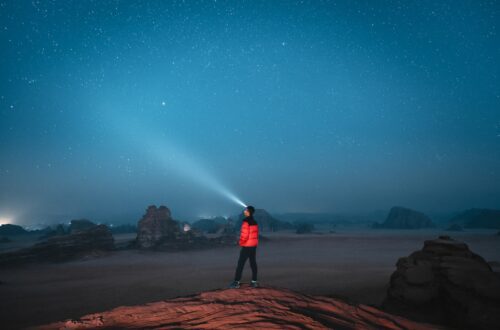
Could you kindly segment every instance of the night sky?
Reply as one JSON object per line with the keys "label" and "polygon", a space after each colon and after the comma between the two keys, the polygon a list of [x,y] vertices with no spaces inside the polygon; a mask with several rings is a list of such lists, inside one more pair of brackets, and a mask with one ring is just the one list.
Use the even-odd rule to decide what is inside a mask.
{"label": "night sky", "polygon": [[32,224],[86,217],[96,221],[137,221],[149,204],[164,204],[172,210],[174,218],[192,220],[202,216],[229,215],[241,212],[242,207],[228,197],[232,194],[248,204],[274,212],[331,212],[364,213],[400,205],[426,212],[450,212],[475,207],[500,208],[500,3],[496,1],[152,1],[11,1],[0,1],[0,222]]}

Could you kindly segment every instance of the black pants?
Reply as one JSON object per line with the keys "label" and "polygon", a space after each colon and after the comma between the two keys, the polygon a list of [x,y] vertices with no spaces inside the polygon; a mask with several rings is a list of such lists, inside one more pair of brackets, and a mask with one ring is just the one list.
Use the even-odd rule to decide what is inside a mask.
{"label": "black pants", "polygon": [[241,247],[240,254],[238,261],[238,265],[237,266],[234,280],[236,281],[240,281],[242,274],[243,269],[247,259],[249,258],[250,260],[250,264],[252,272],[252,280],[257,281],[257,273],[256,252],[256,248],[258,247],[254,246],[256,247]]}

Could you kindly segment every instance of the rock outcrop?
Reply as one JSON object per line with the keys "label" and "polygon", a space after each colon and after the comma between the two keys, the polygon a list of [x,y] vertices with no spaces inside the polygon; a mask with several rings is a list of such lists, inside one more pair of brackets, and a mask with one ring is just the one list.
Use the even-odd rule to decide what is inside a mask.
{"label": "rock outcrop", "polygon": [[424,214],[420,212],[412,210],[407,208],[395,206],[390,211],[385,221],[381,224],[375,223],[373,228],[394,229],[414,229],[431,228],[435,227],[431,219]]}
{"label": "rock outcrop", "polygon": [[16,251],[0,254],[0,265],[8,265],[31,261],[65,261],[74,258],[96,253],[102,251],[112,250],[114,247],[114,239],[108,227],[104,225],[98,225],[87,230],[69,235],[51,237],[45,241],[37,243],[31,247],[22,249]]}
{"label": "rock outcrop", "polygon": [[490,209],[483,209],[473,208],[468,210],[467,210],[451,219],[450,222],[454,224],[459,224],[467,228],[481,228],[496,229],[500,229],[500,210]]}
{"label": "rock outcrop", "polygon": [[137,237],[136,240],[139,248],[151,248],[156,246],[167,240],[178,240],[182,234],[181,229],[176,221],[172,219],[170,210],[165,206],[156,207],[155,205],[152,205],[147,208],[146,213],[138,223]]}
{"label": "rock outcrop", "polygon": [[[256,209],[253,216],[257,223],[258,223],[260,232],[272,231],[271,232],[282,230],[291,230],[295,228],[291,223],[279,220],[270,215],[266,210],[262,209]],[[238,218],[239,219],[238,224],[238,231],[242,221],[244,217],[244,213],[241,213]]]}
{"label": "rock outcrop", "polygon": [[423,249],[397,261],[397,270],[391,275],[390,286],[387,296],[383,304],[385,310],[415,319],[469,329],[495,329],[500,325],[500,274],[493,272],[489,264],[480,256],[470,251],[466,244],[452,239],[446,236],[442,236],[438,239],[425,241]]}
{"label": "rock outcrop", "polygon": [[163,206],[157,207],[153,205],[148,207],[146,213],[139,222],[136,240],[130,247],[134,247],[142,249],[151,249],[165,251],[173,251],[222,246],[235,245],[236,239],[233,235],[224,235],[214,238],[208,238],[204,236],[197,229],[191,230],[185,230],[185,226],[172,219],[170,211],[167,207]]}
{"label": "rock outcrop", "polygon": [[286,289],[263,287],[255,289],[245,285],[239,289],[226,289],[204,292],[199,294],[160,301],[137,306],[122,306],[109,311],[86,315],[79,318],[30,328],[39,330],[52,329],[214,329],[371,329],[411,329],[415,330],[438,329],[440,328],[429,324],[413,322],[402,317],[395,316],[366,305],[350,305],[338,299],[327,297],[306,295]]}

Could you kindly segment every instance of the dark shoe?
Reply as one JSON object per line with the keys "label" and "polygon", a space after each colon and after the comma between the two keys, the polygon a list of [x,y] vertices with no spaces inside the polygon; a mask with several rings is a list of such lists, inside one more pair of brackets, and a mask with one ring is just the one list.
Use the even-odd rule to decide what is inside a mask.
{"label": "dark shoe", "polygon": [[260,287],[259,286],[259,285],[257,281],[253,281],[252,279],[250,286],[254,288]]}
{"label": "dark shoe", "polygon": [[229,286],[229,288],[239,288],[240,286],[240,282],[238,281],[233,281]]}

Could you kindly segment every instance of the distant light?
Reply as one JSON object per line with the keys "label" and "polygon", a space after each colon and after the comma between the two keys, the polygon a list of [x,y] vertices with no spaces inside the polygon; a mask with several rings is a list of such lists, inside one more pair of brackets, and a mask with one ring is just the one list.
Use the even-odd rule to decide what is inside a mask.
{"label": "distant light", "polygon": [[164,101],[162,101],[161,104],[162,106],[166,106],[166,102]]}
{"label": "distant light", "polygon": [[0,225],[8,224],[12,224],[13,220],[10,218],[4,217],[0,217]]}

